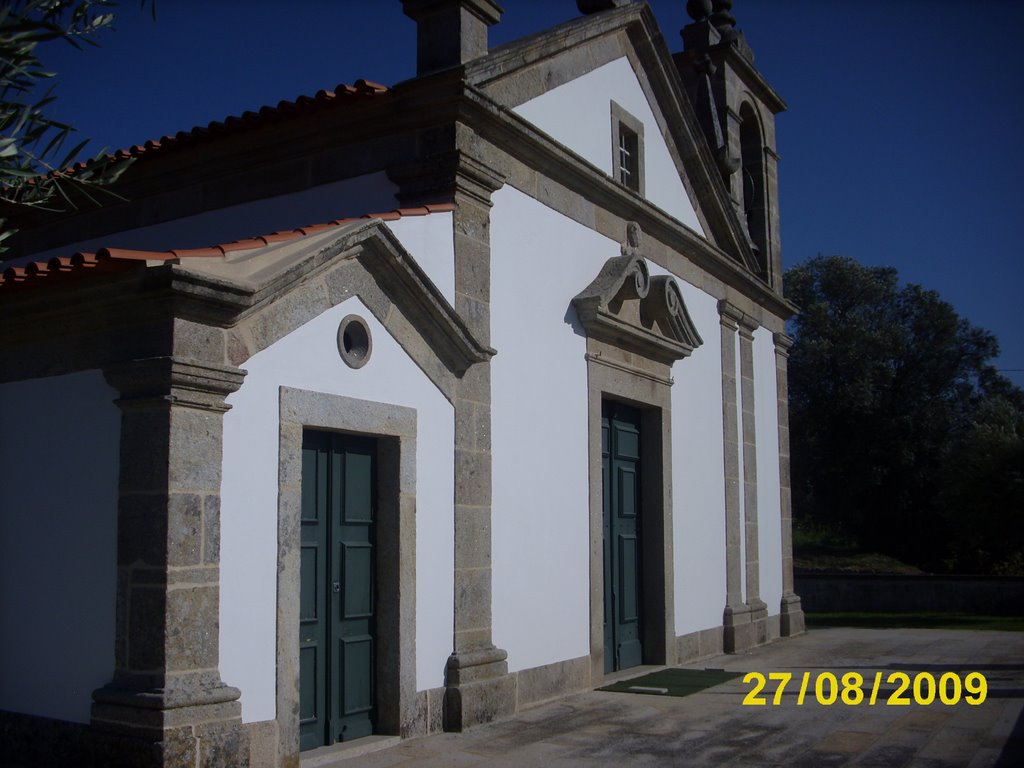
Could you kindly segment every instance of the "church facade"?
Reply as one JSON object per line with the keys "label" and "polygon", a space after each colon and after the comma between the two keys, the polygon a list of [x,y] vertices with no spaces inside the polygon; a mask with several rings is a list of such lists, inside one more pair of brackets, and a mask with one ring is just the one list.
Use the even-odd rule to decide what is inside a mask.
{"label": "church facade", "polygon": [[641,664],[673,665],[803,632],[803,615],[792,582],[785,322],[795,309],[782,296],[774,117],[785,105],[758,72],[726,2],[690,2],[682,52],[670,53],[647,5],[580,1],[581,17],[521,41],[489,49],[486,32],[502,15],[493,0],[402,0],[418,31],[417,77],[389,88],[361,81],[124,151],[137,160],[120,181],[124,204],[27,221],[0,281],[0,461],[8,478],[0,487],[0,727],[14,763],[100,765],[299,766],[303,756],[375,733],[403,737],[464,728],[601,684],[605,677]]}

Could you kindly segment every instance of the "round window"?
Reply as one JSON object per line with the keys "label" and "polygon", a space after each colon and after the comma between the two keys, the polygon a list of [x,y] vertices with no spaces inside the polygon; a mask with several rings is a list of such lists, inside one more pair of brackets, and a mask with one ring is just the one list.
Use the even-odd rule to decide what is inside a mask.
{"label": "round window", "polygon": [[366,364],[372,351],[372,341],[369,328],[365,320],[357,315],[348,315],[340,323],[337,336],[338,349],[343,360],[349,367],[357,369]]}

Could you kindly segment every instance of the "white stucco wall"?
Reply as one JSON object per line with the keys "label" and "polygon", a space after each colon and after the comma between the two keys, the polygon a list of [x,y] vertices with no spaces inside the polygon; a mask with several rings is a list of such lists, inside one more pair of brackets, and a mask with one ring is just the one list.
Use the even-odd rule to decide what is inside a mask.
{"label": "white stucco wall", "polygon": [[492,286],[492,345],[499,351],[492,361],[492,449],[493,633],[495,644],[509,651],[509,670],[525,669],[589,654],[589,495],[586,339],[574,331],[570,300],[594,279],[607,259],[619,254],[619,245],[507,186],[494,194],[491,216]]}
{"label": "white stucco wall", "polygon": [[417,261],[434,284],[451,304],[454,305],[455,286],[454,269],[454,243],[453,214],[449,212],[439,212],[424,216],[411,216],[388,222],[388,226],[400,241],[407,251],[415,255]]}
{"label": "white stucco wall", "polygon": [[97,369],[73,374],[0,385],[0,465],[4,479],[0,484],[0,709],[83,723],[89,722],[92,691],[111,681],[114,663],[120,413],[113,401],[119,396]]}
{"label": "white stucco wall", "polygon": [[778,435],[778,416],[776,362],[773,335],[768,329],[760,328],[753,334],[756,447],[758,477],[758,510],[759,574],[760,597],[767,605],[769,615],[779,614],[782,591],[781,513]]}
{"label": "white stucco wall", "polygon": [[[225,414],[223,477],[221,503],[221,669],[223,680],[242,689],[242,720],[249,722],[275,718],[275,674],[279,420],[279,387],[285,386],[411,407],[417,410],[416,471],[416,677],[418,690],[443,686],[443,671],[452,646],[454,570],[453,511],[454,485],[454,409],[387,331],[356,297],[327,311],[248,360],[243,366],[248,372],[241,389],[227,399],[233,408]],[[351,313],[362,315],[371,329],[374,350],[368,363],[358,370],[347,367],[337,352],[336,335],[341,318]]]}
{"label": "white stucco wall", "polygon": [[[677,278],[685,303],[704,343],[687,358],[673,364],[672,411],[672,487],[674,560],[675,632],[681,635],[721,625],[726,596],[725,515],[725,490],[722,442],[723,429],[720,328],[717,300],[700,289]],[[652,268],[652,273],[665,274],[664,270]]]}
{"label": "white stucco wall", "polygon": [[267,198],[197,214],[151,226],[129,230],[44,251],[16,261],[21,262],[70,255],[79,251],[90,252],[102,247],[114,247],[155,251],[203,247],[329,221],[336,219],[392,210],[399,205],[395,196],[398,187],[382,172],[378,172],[315,187],[299,192]]}
{"label": "white stucco wall", "polygon": [[623,57],[615,60],[514,108],[515,112],[591,163],[614,177],[610,103],[612,99],[644,125],[644,156],[645,198],[700,234],[704,234],[693,205],[683,184],[646,96],[627,58]]}

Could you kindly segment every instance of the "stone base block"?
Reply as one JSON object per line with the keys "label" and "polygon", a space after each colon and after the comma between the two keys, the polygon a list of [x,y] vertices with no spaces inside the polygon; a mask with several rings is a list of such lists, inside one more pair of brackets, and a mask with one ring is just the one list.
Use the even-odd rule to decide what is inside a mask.
{"label": "stone base block", "polygon": [[516,711],[551,700],[591,689],[590,670],[590,656],[585,656],[516,672]]}
{"label": "stone base block", "polygon": [[139,691],[131,691],[110,686],[94,691],[90,730],[96,732],[106,765],[131,765],[140,768],[160,768],[185,765],[196,768],[238,768],[250,766],[249,731],[242,727],[238,690],[220,683],[207,688],[175,686]]}
{"label": "stone base block", "polygon": [[460,732],[467,728],[511,716],[516,711],[516,677],[507,675],[480,681],[449,686],[445,691],[444,704],[444,730]]}
{"label": "stone base block", "polygon": [[804,613],[802,610],[800,597],[794,594],[783,596],[780,609],[780,633],[784,638],[801,634],[806,630]]}
{"label": "stone base block", "polygon": [[767,644],[770,639],[770,635],[768,625],[768,616],[767,605],[762,601],[758,599],[750,602],[750,622],[753,626],[754,644],[758,646]]}
{"label": "stone base block", "polygon": [[507,674],[507,651],[492,646],[487,646],[481,648],[453,653],[448,659],[446,672],[448,686],[455,686],[500,677]]}
{"label": "stone base block", "polygon": [[0,712],[0,764],[18,766],[71,766],[77,768],[109,768],[113,766],[131,766],[135,768],[176,768],[183,766],[202,768],[246,768],[250,767],[248,740],[240,728],[207,727],[174,729],[167,732],[162,740],[154,741],[123,734],[103,732],[83,724],[65,722],[15,713]]}
{"label": "stone base block", "polygon": [[443,731],[443,713],[445,688],[441,687],[418,692],[411,708],[402,721],[399,732],[400,737],[404,739],[422,736]]}
{"label": "stone base block", "polygon": [[724,650],[723,633],[723,627],[715,627],[676,637],[677,663],[681,664],[721,654]]}
{"label": "stone base block", "polygon": [[723,648],[726,653],[738,653],[753,647],[757,646],[757,626],[752,620],[754,615],[748,605],[737,605],[725,607],[723,622]]}
{"label": "stone base block", "polygon": [[723,648],[726,653],[739,653],[754,647],[757,645],[756,628],[754,624],[748,622],[743,624],[723,627]]}
{"label": "stone base block", "polygon": [[243,728],[248,732],[250,761],[249,768],[277,768],[278,735],[277,722],[273,720],[243,724]]}

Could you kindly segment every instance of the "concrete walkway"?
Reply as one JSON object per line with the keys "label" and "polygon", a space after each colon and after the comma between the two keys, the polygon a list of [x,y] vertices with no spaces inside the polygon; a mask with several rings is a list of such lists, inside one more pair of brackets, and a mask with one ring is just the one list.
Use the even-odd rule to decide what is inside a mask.
{"label": "concrete walkway", "polygon": [[[872,630],[839,628],[821,629],[744,654],[718,657],[686,666],[693,669],[714,668],[745,672],[791,672],[794,677],[777,706],[772,704],[775,682],[766,687],[766,706],[743,706],[742,701],[752,687],[739,679],[684,698],[591,691],[527,711],[510,720],[479,727],[462,734],[442,734],[404,741],[379,751],[329,763],[340,768],[503,766],[555,768],[562,766],[783,766],[791,767],[854,766],[866,768],[970,768],[1024,766],[1024,633],[941,630]],[[929,672],[937,679],[943,673],[983,672],[989,686],[986,700],[976,707],[966,703],[895,706],[882,704],[897,686],[883,683],[891,671],[904,671],[913,679],[918,672]],[[815,700],[813,687],[819,673],[832,672],[839,678],[848,671],[860,672],[866,680],[863,703],[822,705]],[[875,671],[884,672],[876,705],[867,704]],[[810,672],[810,689],[802,706],[796,703],[803,672]]]}

